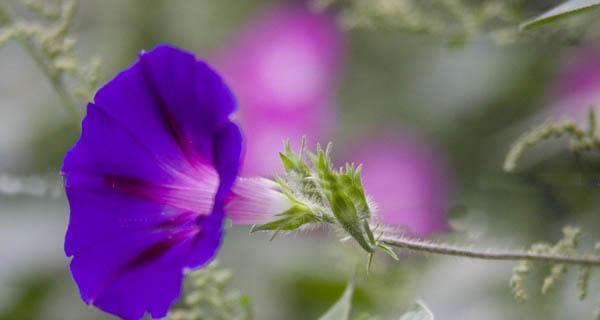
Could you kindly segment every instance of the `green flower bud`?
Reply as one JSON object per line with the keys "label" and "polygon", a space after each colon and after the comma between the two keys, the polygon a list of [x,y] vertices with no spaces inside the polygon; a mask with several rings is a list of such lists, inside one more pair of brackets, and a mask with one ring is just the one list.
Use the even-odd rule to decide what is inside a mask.
{"label": "green flower bud", "polygon": [[356,240],[363,249],[370,253],[375,250],[376,244],[368,223],[370,214],[362,186],[360,182],[360,176],[356,177],[356,171],[352,165],[346,165],[346,171],[332,171],[329,159],[331,145],[330,143],[324,152],[318,145],[316,155],[312,155],[313,164],[317,172],[318,182],[329,203],[332,213],[341,227],[352,237]]}
{"label": "green flower bud", "polygon": [[281,213],[274,215],[274,220],[253,227],[252,231],[292,231],[311,223],[329,223],[339,226],[367,252],[371,254],[370,261],[376,249],[380,249],[396,259],[396,255],[391,248],[377,240],[371,229],[372,214],[363,186],[361,178],[361,167],[350,163],[338,170],[333,170],[330,159],[331,143],[324,151],[318,144],[316,153],[307,152],[311,161],[305,160],[304,140],[299,153],[294,153],[287,142],[284,150],[280,155],[285,170],[285,174],[276,179],[279,192],[285,196],[291,205]]}

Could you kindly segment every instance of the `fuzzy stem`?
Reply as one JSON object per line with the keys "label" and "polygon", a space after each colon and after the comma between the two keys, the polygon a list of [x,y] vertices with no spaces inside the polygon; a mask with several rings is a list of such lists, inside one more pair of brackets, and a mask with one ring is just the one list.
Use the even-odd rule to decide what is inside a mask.
{"label": "fuzzy stem", "polygon": [[[33,45],[27,39],[19,39],[19,41],[47,78],[55,91],[61,99],[64,107],[74,120],[76,127],[79,127],[79,123],[81,118],[81,113],[72,100],[59,75],[52,71],[42,56],[38,53]],[[0,25],[9,25],[13,23],[13,21],[3,5],[3,1],[0,0]]]}
{"label": "fuzzy stem", "polygon": [[461,246],[430,242],[425,240],[413,238],[404,238],[388,237],[384,236],[379,241],[388,245],[419,252],[444,255],[486,260],[527,261],[554,264],[564,264],[586,266],[600,266],[600,257],[592,255],[564,255],[535,253],[516,250],[514,251],[494,251],[474,249]]}

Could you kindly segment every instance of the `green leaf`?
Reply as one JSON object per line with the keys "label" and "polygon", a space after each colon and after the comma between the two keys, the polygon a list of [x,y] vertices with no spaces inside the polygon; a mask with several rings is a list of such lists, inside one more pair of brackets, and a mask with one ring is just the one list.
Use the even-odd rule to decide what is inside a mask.
{"label": "green leaf", "polygon": [[354,289],[354,283],[350,282],[339,300],[323,315],[318,320],[350,320],[350,315],[352,300]]}
{"label": "green leaf", "polygon": [[292,231],[297,229],[306,224],[318,221],[314,215],[307,209],[299,205],[295,205],[286,211],[278,215],[282,218],[263,224],[255,225],[251,228],[250,233],[253,233],[259,231]]}
{"label": "green leaf", "polygon": [[418,301],[417,302],[413,308],[408,312],[403,315],[399,320],[434,320],[434,315],[422,302]]}
{"label": "green leaf", "polygon": [[554,21],[567,16],[585,11],[588,11],[600,5],[600,0],[569,0],[530,20],[520,25],[521,30],[531,29]]}
{"label": "green leaf", "polygon": [[399,262],[399,258],[392,248],[384,243],[378,241],[377,246],[379,248],[395,260]]}
{"label": "green leaf", "polygon": [[336,192],[329,199],[332,211],[335,217],[344,230],[357,241],[360,246],[366,251],[370,253],[374,252],[375,245],[372,241],[373,237],[368,223],[364,224],[358,214],[354,205],[348,197],[344,193]]}
{"label": "green leaf", "polygon": [[285,154],[280,152],[279,154],[285,170],[288,171],[290,171],[294,169],[296,164]]}

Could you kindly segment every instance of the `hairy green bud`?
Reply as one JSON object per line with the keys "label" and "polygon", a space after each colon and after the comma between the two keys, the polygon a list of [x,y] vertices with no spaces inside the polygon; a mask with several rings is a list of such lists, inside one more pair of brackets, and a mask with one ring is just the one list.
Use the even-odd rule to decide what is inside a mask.
{"label": "hairy green bud", "polygon": [[316,153],[305,152],[305,144],[303,140],[299,153],[292,152],[289,142],[285,143],[284,151],[279,154],[286,172],[275,181],[293,205],[284,212],[276,215],[274,220],[263,224],[254,226],[251,231],[292,231],[312,223],[328,223],[338,226],[364,250],[372,255],[378,248],[397,260],[396,254],[390,247],[377,240],[371,227],[372,216],[370,208],[361,178],[361,167],[353,164],[347,164],[342,168],[334,169],[330,159],[331,143],[323,150],[318,144]]}

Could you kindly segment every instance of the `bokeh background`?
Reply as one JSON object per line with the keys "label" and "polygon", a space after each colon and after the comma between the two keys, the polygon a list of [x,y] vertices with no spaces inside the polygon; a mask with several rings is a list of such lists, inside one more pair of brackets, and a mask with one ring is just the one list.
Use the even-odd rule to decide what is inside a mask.
{"label": "bokeh background", "polygon": [[[277,175],[277,153],[286,137],[297,147],[302,136],[308,137],[308,146],[334,141],[334,157],[340,165],[347,160],[365,164],[365,183],[386,223],[405,227],[409,234],[469,243],[483,247],[526,247],[534,241],[557,241],[565,224],[582,226],[584,248],[600,238],[599,158],[593,155],[575,157],[566,150],[564,140],[531,151],[515,175],[502,172],[505,153],[520,133],[545,119],[566,116],[577,117],[600,98],[600,53],[596,33],[549,29],[550,36],[523,36],[501,41],[481,31],[459,41],[446,35],[415,32],[392,27],[344,28],[335,9],[317,14],[304,2],[248,1],[108,0],[80,2],[73,29],[81,58],[96,56],[103,59],[102,76],[105,81],[134,61],[139,51],[167,42],[196,53],[220,71],[236,93],[240,105],[237,117],[247,135],[244,175]],[[59,168],[64,154],[78,136],[48,81],[17,42],[11,42],[0,49],[0,320],[55,319],[109,319],[105,314],[84,305],[70,276],[62,247],[69,211],[60,184]],[[530,282],[530,300],[524,305],[513,301],[508,283],[513,265],[442,257],[428,257],[402,252],[399,263],[378,255],[372,273],[358,278],[354,314],[366,313],[393,320],[419,298],[441,319],[590,319],[600,297],[600,282],[593,280],[589,299],[581,303],[576,297],[573,274],[544,298],[538,293],[544,272],[534,273]],[[251,297],[255,319],[316,319],[339,297],[354,269],[357,251],[326,229],[280,236],[269,242],[270,235],[248,233],[248,227],[230,227],[218,258],[220,265],[233,271],[233,287]],[[558,1],[530,1],[521,5],[517,17],[530,17]],[[598,28],[597,24],[585,24],[585,28]]]}

